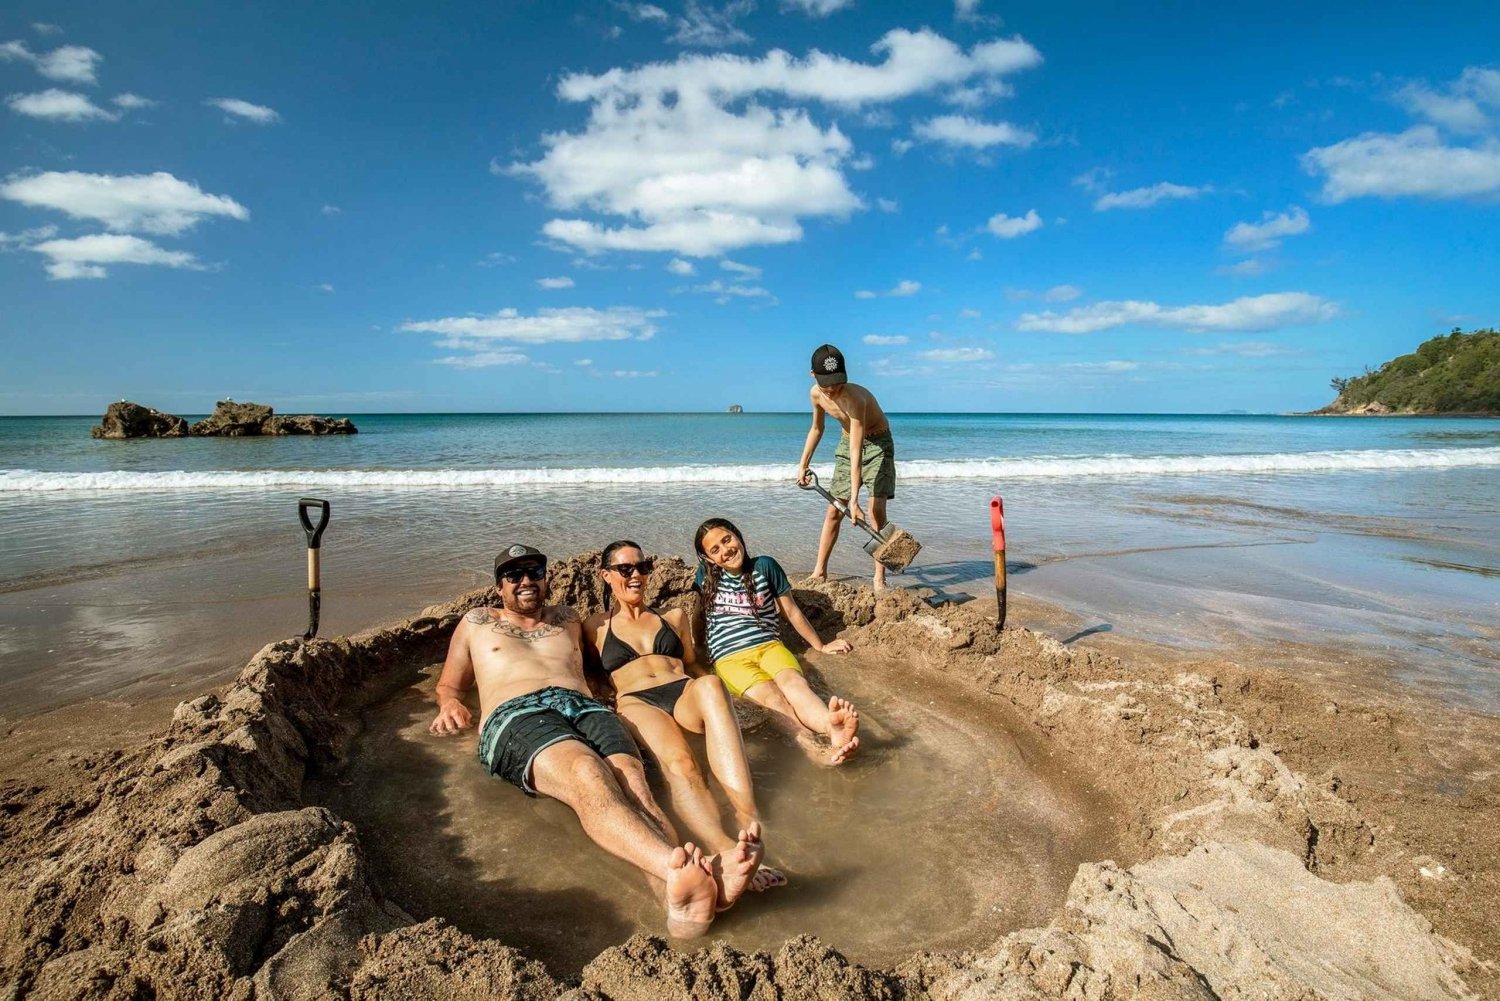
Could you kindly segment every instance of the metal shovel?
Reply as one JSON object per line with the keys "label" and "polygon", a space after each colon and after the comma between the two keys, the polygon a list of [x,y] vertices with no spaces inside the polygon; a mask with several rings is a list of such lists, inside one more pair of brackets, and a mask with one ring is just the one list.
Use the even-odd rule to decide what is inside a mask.
{"label": "metal shovel", "polygon": [[[904,530],[889,522],[877,532],[864,521],[854,521],[856,525],[871,537],[861,547],[876,560],[891,570],[899,572],[905,570],[919,553],[922,544]],[[847,516],[848,504],[834,497],[820,485],[817,475],[809,469],[807,473],[808,482],[799,482],[799,487],[816,492]]]}

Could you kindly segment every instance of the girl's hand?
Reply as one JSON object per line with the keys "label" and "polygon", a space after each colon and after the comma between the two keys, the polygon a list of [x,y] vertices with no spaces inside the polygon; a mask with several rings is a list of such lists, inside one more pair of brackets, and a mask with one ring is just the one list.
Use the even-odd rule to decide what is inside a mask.
{"label": "girl's hand", "polygon": [[831,654],[846,654],[852,652],[852,645],[847,641],[841,638],[837,638],[823,645],[819,648],[819,652]]}

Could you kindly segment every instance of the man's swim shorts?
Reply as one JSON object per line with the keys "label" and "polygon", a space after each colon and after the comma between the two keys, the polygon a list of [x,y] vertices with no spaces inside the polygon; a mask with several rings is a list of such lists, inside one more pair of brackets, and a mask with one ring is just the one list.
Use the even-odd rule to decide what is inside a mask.
{"label": "man's swim shorts", "polygon": [[714,670],[732,694],[737,697],[756,685],[769,681],[776,675],[786,670],[802,671],[800,664],[790,650],[777,640],[725,655],[714,663]]}
{"label": "man's swim shorts", "polygon": [[[894,498],[896,481],[895,458],[895,446],[890,430],[866,436],[863,442],[861,460],[862,483],[868,490],[871,498]],[[847,501],[850,497],[851,483],[850,437],[845,433],[841,437],[835,451],[835,467],[830,491],[834,497]]]}
{"label": "man's swim shorts", "polygon": [[537,755],[548,747],[565,740],[580,740],[604,758],[617,754],[628,754],[639,759],[640,751],[616,714],[600,703],[574,690],[552,686],[518,696],[497,706],[486,719],[481,729],[478,747],[479,760],[489,773],[521,788],[527,795],[536,796],[536,791],[531,784],[532,765]]}

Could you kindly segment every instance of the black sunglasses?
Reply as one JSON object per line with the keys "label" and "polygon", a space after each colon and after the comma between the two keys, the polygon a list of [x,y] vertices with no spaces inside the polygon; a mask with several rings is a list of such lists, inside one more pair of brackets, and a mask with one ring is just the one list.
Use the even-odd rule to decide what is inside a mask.
{"label": "black sunglasses", "polygon": [[513,584],[520,584],[523,579],[535,582],[539,582],[545,579],[546,574],[545,565],[528,564],[523,566],[511,568],[502,572],[499,577]]}
{"label": "black sunglasses", "polygon": [[654,567],[654,559],[648,558],[636,563],[626,562],[609,564],[606,569],[614,570],[627,580],[635,573],[639,573],[642,577],[649,577]]}

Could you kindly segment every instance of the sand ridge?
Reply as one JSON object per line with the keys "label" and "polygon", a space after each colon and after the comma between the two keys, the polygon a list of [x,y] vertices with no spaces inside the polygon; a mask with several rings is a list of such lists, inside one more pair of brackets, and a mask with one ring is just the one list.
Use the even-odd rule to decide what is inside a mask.
{"label": "sand ridge", "polygon": [[[645,934],[603,952],[571,986],[505,943],[476,939],[435,920],[419,924],[385,896],[370,873],[356,829],[324,807],[303,801],[307,773],[336,763],[353,733],[359,709],[411,684],[411,671],[439,657],[458,615],[495,597],[485,588],[397,625],[334,640],[280,641],[264,648],[226,691],[179,704],[169,728],[131,746],[77,756],[40,780],[7,779],[0,789],[0,825],[8,861],[0,881],[0,996],[71,997],[707,997],[1453,998],[1493,988],[1497,931],[1460,899],[1495,889],[1496,781],[1476,766],[1456,806],[1425,821],[1382,799],[1376,781],[1357,782],[1354,796],[1337,773],[1307,773],[1339,749],[1389,735],[1391,762],[1411,756],[1400,735],[1416,725],[1399,711],[1336,705],[1292,681],[1215,662],[1186,667],[1069,648],[1044,634],[1016,627],[997,634],[982,602],[931,608],[910,591],[873,592],[836,582],[801,586],[796,597],[820,630],[969,684],[976,699],[1000,699],[1019,711],[1089,778],[1128,806],[1119,830],[1125,856],[1081,865],[1063,906],[1047,926],[1010,933],[971,955],[917,955],[892,969],[863,969],[816,939],[793,939],[773,953],[741,953],[720,943],[684,954]],[[587,554],[553,566],[554,598],[591,612],[602,601],[602,585]],[[1474,855],[1446,851],[1416,868],[1408,849],[1449,821],[1475,837]],[[690,603],[691,570],[678,560],[663,560],[651,581],[652,604]],[[1403,899],[1413,895],[1465,945],[1439,933]]]}

